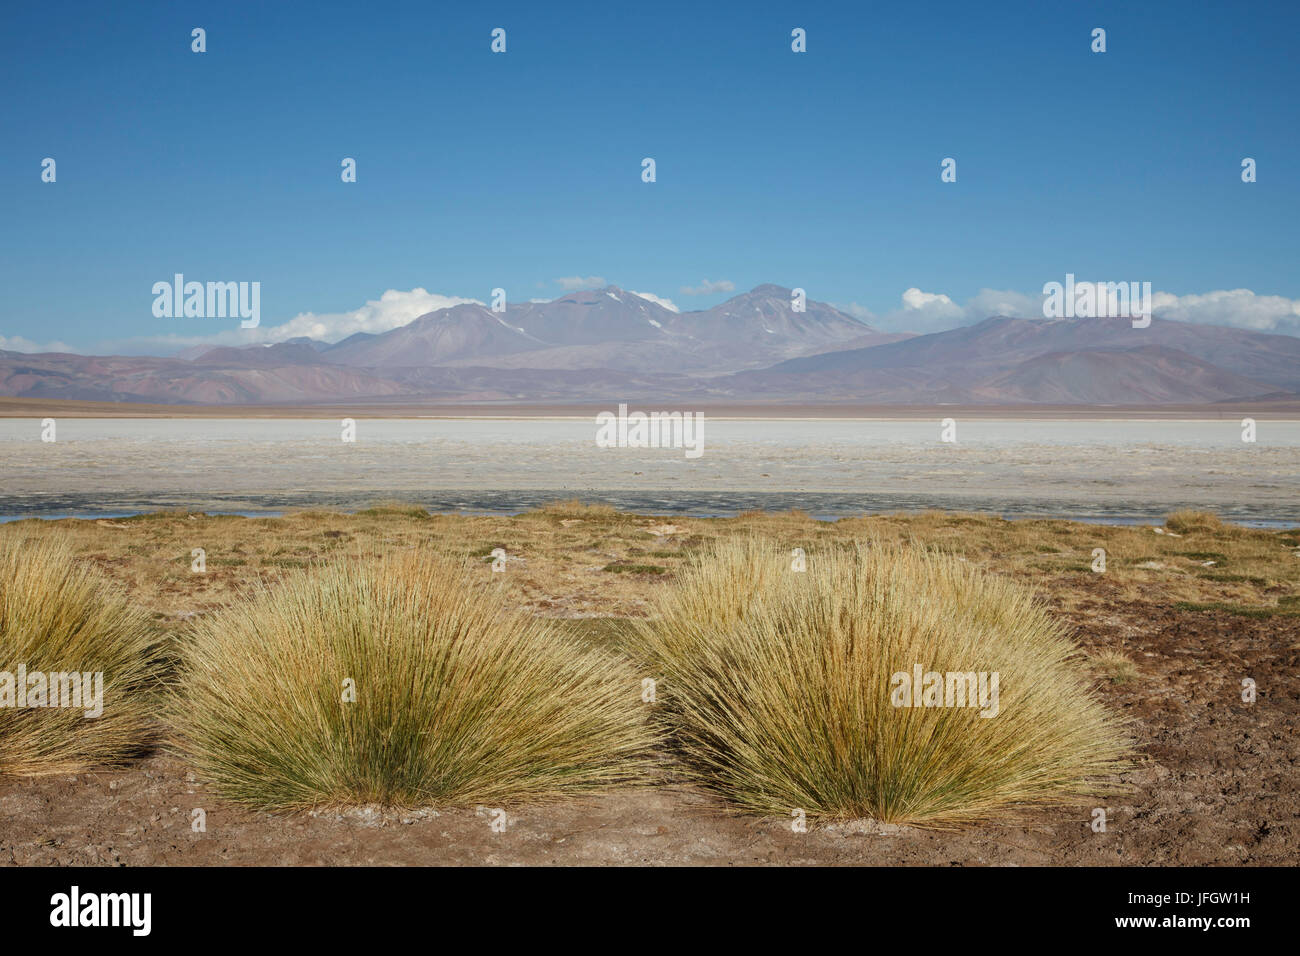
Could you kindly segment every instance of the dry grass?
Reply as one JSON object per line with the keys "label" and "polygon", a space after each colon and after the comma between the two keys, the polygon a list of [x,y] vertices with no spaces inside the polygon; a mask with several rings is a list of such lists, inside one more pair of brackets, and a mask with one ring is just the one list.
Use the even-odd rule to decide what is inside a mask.
{"label": "dry grass", "polygon": [[[812,556],[868,537],[897,542],[917,541],[1050,595],[1062,611],[1081,616],[1129,603],[1179,603],[1195,613],[1231,609],[1256,616],[1279,612],[1285,599],[1300,595],[1300,532],[1250,529],[1225,523],[1218,531],[1194,531],[1182,536],[1155,533],[1149,526],[1108,526],[1056,520],[1006,520],[991,516],[945,513],[875,515],[824,522],[791,512],[722,519],[660,518],[569,506],[511,516],[421,515],[413,508],[379,509],[355,516],[314,510],[275,518],[172,514],[100,521],[18,522],[0,525],[0,537],[59,534],[130,590],[134,599],[156,613],[163,628],[175,628],[178,614],[207,613],[246,593],[256,579],[274,580],[313,563],[345,554],[411,548],[450,554],[486,554],[499,546],[511,556],[504,582],[518,607],[545,616],[644,616],[654,592],[670,584],[675,570],[692,554],[722,538],[755,534],[770,537],[784,548],[803,547]],[[666,566],[670,573],[657,576],[603,573],[604,566],[627,563]],[[207,549],[207,574],[190,573],[190,550]],[[1093,548],[1107,550],[1107,572],[1091,572]],[[684,530],[663,538],[649,532],[667,521]]]}
{"label": "dry grass", "polygon": [[[170,513],[106,520],[26,521],[0,524],[0,547],[28,549],[32,540],[63,539],[81,562],[95,565],[112,587],[129,593],[132,604],[146,609],[171,649],[179,645],[193,621],[201,621],[317,564],[375,552],[417,551],[450,555],[486,554],[499,545],[510,554],[505,574],[491,575],[487,561],[476,562],[476,572],[502,591],[511,608],[530,615],[574,620],[572,633],[616,653],[623,642],[624,622],[646,617],[695,556],[730,538],[761,535],[788,548],[804,547],[812,564],[865,538],[900,544],[914,542],[1029,589],[1077,629],[1077,639],[1092,651],[1104,646],[1120,628],[1145,627],[1149,616],[1193,629],[1229,627],[1236,618],[1266,618],[1282,629],[1294,628],[1300,605],[1300,531],[1251,529],[1225,523],[1216,529],[1159,534],[1150,526],[1107,526],[1057,520],[1008,521],[985,515],[941,513],[871,515],[825,523],[796,512],[760,513],[725,519],[645,516],[565,505],[513,516],[425,515],[416,507],[392,506],[352,515],[319,510],[269,518]],[[612,573],[602,569],[622,564],[663,566],[666,574]],[[191,573],[191,550],[200,547],[207,552],[207,573]],[[1092,550],[1107,550],[1107,572],[1091,572]],[[1107,694],[1124,686],[1106,681]]]}
{"label": "dry grass", "polygon": [[[974,820],[1009,807],[1066,803],[1103,791],[1112,775],[1125,766],[1126,734],[1092,694],[1089,680],[1062,628],[1021,586],[920,548],[885,544],[809,555],[806,573],[792,572],[790,553],[758,539],[730,540],[685,570],[653,619],[638,626],[633,644],[659,676],[660,714],[696,778],[747,810],[785,815],[795,808],[817,817],[871,817],[888,822],[945,825]],[[916,663],[926,671],[1000,674],[997,716],[982,717],[976,707],[896,707],[892,675],[911,674]]]}
{"label": "dry grass", "polygon": [[[623,659],[590,647],[541,620],[510,612],[492,573],[401,550],[376,558],[343,558],[285,577],[275,588],[261,587],[250,597],[197,622],[186,645],[186,666],[171,705],[184,752],[227,798],[265,808],[297,808],[322,804],[451,805],[535,799],[605,788],[634,776],[652,739],[640,693],[640,678]],[[355,701],[344,701],[348,686],[355,686]]]}
{"label": "dry grass", "polygon": [[608,520],[617,518],[620,514],[617,510],[608,504],[596,503],[585,503],[575,497],[574,499],[553,502],[542,507],[535,513],[546,516],[560,518],[587,520]]}
{"label": "dry grass", "polygon": [[[95,767],[121,765],[144,749],[151,736],[154,693],[162,664],[157,636],[150,627],[147,615],[128,602],[119,589],[78,559],[61,536],[44,535],[32,538],[12,534],[0,539],[0,669],[4,706],[0,706],[0,773],[28,776],[76,772]],[[45,697],[41,706],[18,707],[17,678],[20,665],[29,675],[68,672],[89,675],[103,673],[98,695],[103,709],[99,716],[86,716],[96,694],[92,677],[82,689],[81,707],[54,707],[54,688],[42,677]],[[73,686],[58,681],[60,696]],[[37,686],[28,681],[29,702]]]}
{"label": "dry grass", "polygon": [[1089,661],[1094,670],[1101,676],[1112,683],[1126,683],[1137,678],[1139,673],[1136,664],[1127,656],[1123,652],[1115,650],[1105,650],[1089,656]]}
{"label": "dry grass", "polygon": [[1165,526],[1168,530],[1178,534],[1188,534],[1196,532],[1209,533],[1221,532],[1225,526],[1219,517],[1211,512],[1191,510],[1185,510],[1172,513],[1166,517]]}

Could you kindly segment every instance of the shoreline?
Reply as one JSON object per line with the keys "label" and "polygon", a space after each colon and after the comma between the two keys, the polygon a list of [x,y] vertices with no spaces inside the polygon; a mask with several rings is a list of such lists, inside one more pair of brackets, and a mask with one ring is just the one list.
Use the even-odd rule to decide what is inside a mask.
{"label": "shoreline", "polygon": [[[831,524],[845,520],[929,514],[966,515],[1007,522],[1058,522],[1124,528],[1164,525],[1166,516],[1176,511],[1206,510],[1233,527],[1267,529],[1300,528],[1300,512],[1288,516],[1224,506],[1201,506],[1194,502],[1173,502],[1163,510],[1136,506],[1129,509],[1073,507],[1051,510],[1047,502],[1033,502],[1023,512],[966,501],[962,506],[943,507],[936,502],[898,502],[896,506],[857,506],[836,493],[789,494],[777,492],[743,492],[731,506],[698,500],[707,492],[672,507],[661,494],[581,492],[565,489],[552,492],[480,492],[473,490],[436,496],[374,497],[361,494],[285,501],[285,496],[249,496],[222,502],[220,497],[173,495],[168,501],[121,501],[99,505],[61,495],[47,505],[27,500],[24,507],[0,497],[0,525],[33,520],[40,522],[99,522],[181,515],[253,519],[284,518],[316,512],[353,518],[368,511],[423,511],[431,518],[514,518],[577,499],[586,505],[607,506],[623,514],[662,519],[729,520],[752,514],[785,515],[799,512],[815,522]],[[515,497],[517,504],[492,506],[486,499]]]}
{"label": "shoreline", "polygon": [[330,405],[173,405],[0,397],[0,420],[54,417],[93,419],[168,419],[287,420],[351,418],[393,420],[586,420],[625,401],[631,411],[687,410],[698,412],[713,420],[758,421],[913,421],[949,417],[984,420],[1027,421],[1083,421],[1210,422],[1236,420],[1248,416],[1268,421],[1300,422],[1300,401],[1244,402],[1220,405],[960,405],[950,404],[908,405],[793,403],[704,403],[619,398],[604,402],[491,404],[341,403]]}
{"label": "shoreline", "polygon": [[1004,515],[1147,518],[1183,509],[1212,510],[1229,520],[1300,520],[1300,424],[1262,422],[1259,443],[1243,443],[1238,422],[963,422],[956,442],[941,442],[939,418],[908,422],[715,421],[705,429],[705,455],[691,459],[681,449],[598,448],[590,421],[359,421],[350,442],[336,420],[264,420],[69,419],[58,422],[57,441],[42,441],[41,419],[0,419],[0,514],[119,513],[175,508],[197,511],[279,511],[296,507],[356,511],[378,502],[409,502],[436,511],[514,512],[581,495],[629,512],[713,515],[760,509],[838,515],[934,509]]}

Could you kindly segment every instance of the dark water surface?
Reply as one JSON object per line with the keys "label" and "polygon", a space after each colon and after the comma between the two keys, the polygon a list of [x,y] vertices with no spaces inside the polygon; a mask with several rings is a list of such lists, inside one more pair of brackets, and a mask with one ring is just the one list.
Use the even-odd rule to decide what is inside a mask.
{"label": "dark water surface", "polygon": [[[730,517],[752,509],[780,512],[798,508],[823,521],[874,513],[917,512],[933,509],[997,515],[1009,519],[1032,518],[1115,524],[1158,523],[1173,510],[1204,507],[1195,501],[1170,501],[1153,510],[1149,502],[1089,502],[1081,500],[1006,498],[986,495],[868,494],[823,492],[593,491],[561,490],[466,490],[413,493],[409,490],[353,493],[339,492],[202,496],[183,493],[134,496],[128,494],[0,496],[0,522],[36,518],[113,518],[169,510],[267,517],[307,509],[350,513],[380,504],[397,502],[422,507],[432,513],[513,514],[576,498],[588,504],[607,504],[621,511],[655,515],[697,517]],[[1222,519],[1253,527],[1300,527],[1300,505],[1260,501],[1213,508]]]}

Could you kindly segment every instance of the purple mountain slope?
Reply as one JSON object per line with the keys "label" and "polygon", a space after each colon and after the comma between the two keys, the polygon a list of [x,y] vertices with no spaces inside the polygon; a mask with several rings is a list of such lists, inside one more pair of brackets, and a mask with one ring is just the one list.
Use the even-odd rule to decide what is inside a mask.
{"label": "purple mountain slope", "polygon": [[829,305],[808,299],[806,311],[793,311],[790,289],[766,284],[707,310],[679,313],[614,286],[510,307],[502,314],[472,303],[432,312],[388,332],[355,334],[333,345],[302,338],[268,346],[208,347],[170,358],[0,352],[0,395],[116,401],[230,404],[395,401],[614,401],[631,396],[687,401],[934,403],[1166,404],[1289,399],[1300,395],[1300,338],[1154,319],[1147,329],[1134,329],[1128,319],[1043,320],[996,316],[975,325],[927,335],[907,336],[880,333]]}

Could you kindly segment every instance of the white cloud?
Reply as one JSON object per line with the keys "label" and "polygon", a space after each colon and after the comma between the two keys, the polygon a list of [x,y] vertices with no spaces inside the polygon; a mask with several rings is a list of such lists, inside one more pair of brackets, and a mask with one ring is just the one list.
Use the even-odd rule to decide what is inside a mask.
{"label": "white cloud", "polygon": [[721,292],[732,292],[735,288],[734,282],[725,279],[715,281],[703,279],[699,285],[695,287],[684,286],[679,289],[681,293],[692,296],[709,295]]}
{"label": "white cloud", "polygon": [[875,326],[888,331],[908,331],[922,333],[944,330],[960,325],[967,324],[965,311],[946,294],[925,292],[915,287],[910,287],[901,294],[902,308],[888,313],[880,318]]}
{"label": "white cloud", "polygon": [[879,316],[867,307],[855,302],[845,304],[831,303],[835,308],[865,323],[886,331],[934,332],[975,323],[996,315],[1034,318],[1042,315],[1042,296],[1030,296],[1018,292],[983,289],[963,306],[958,304],[947,294],[926,292],[912,286],[901,294],[902,307]]}
{"label": "white cloud", "polygon": [[22,336],[7,337],[0,334],[0,350],[27,353],[50,352],[75,352],[72,347],[60,341],[54,341],[42,344],[33,341]]}
{"label": "white cloud", "polygon": [[554,279],[554,282],[567,291],[601,288],[609,284],[603,276],[591,276],[585,277],[573,276]]}
{"label": "white cloud", "polygon": [[421,287],[407,292],[389,289],[377,300],[371,300],[360,308],[349,312],[328,314],[302,313],[284,324],[263,329],[250,330],[263,333],[252,341],[277,342],[300,336],[334,342],[357,332],[380,333],[399,327],[426,313],[463,304],[483,304],[480,300],[430,293]]}
{"label": "white cloud", "polygon": [[1027,294],[1012,290],[980,289],[978,293],[961,305],[946,294],[926,292],[916,287],[909,287],[900,296],[902,306],[876,318],[867,318],[869,311],[858,305],[858,311],[844,310],[885,331],[910,331],[924,334],[974,324],[996,315],[1029,318],[1041,318],[1043,296],[1039,294]]}
{"label": "white cloud", "polygon": [[[168,354],[191,346],[204,344],[240,346],[260,343],[271,344],[302,336],[333,343],[357,332],[377,334],[402,326],[427,313],[461,304],[484,304],[479,300],[431,293],[420,287],[409,291],[389,290],[357,309],[341,313],[301,313],[287,322],[273,326],[261,326],[252,329],[230,328],[208,334],[168,334],[102,342],[95,350],[95,354]],[[199,331],[207,319],[175,319],[175,323],[185,323],[186,330]]]}
{"label": "white cloud", "polygon": [[[279,342],[302,336],[333,343],[357,332],[380,333],[399,327],[426,313],[466,303],[483,304],[480,300],[431,293],[418,287],[409,291],[389,290],[355,310],[339,313],[302,313],[279,325],[246,330],[234,327],[201,335],[207,319],[172,320],[172,327],[192,334],[173,333],[100,342],[82,354],[167,355],[195,345],[244,345]],[[859,303],[835,304],[837,308],[883,331],[933,332],[974,324],[996,315],[1041,319],[1043,294],[984,288],[961,305],[944,293],[929,293],[913,286],[903,291],[899,308],[878,315]],[[1157,291],[1152,295],[1155,318],[1300,336],[1300,299],[1257,294],[1247,288],[1183,295]],[[38,343],[22,336],[0,336],[0,350],[28,353],[47,351],[73,352],[75,348],[61,341]],[[651,293],[628,291],[675,313],[681,310],[669,299]],[[605,283],[598,276],[590,280]]]}
{"label": "white cloud", "polygon": [[[1300,335],[1300,300],[1274,295],[1258,295],[1247,288],[1183,295],[1157,291],[1152,294],[1154,318],[1239,328],[1255,331]],[[943,293],[928,293],[914,287],[902,293],[902,308],[890,312],[871,323],[888,331],[933,332],[977,323],[995,315],[1029,318],[1043,318],[1043,293],[1024,293],[1012,290],[981,289],[976,295],[960,305]],[[867,322],[868,311],[858,305],[843,309]]]}
{"label": "white cloud", "polygon": [[1300,335],[1300,300],[1272,295],[1258,295],[1246,288],[1180,296],[1160,291],[1153,293],[1153,314],[1158,318],[1201,324],[1222,325],[1256,331]]}
{"label": "white cloud", "polygon": [[909,287],[901,296],[905,310],[922,311],[932,310],[946,312],[950,312],[958,309],[954,302],[945,294],[926,293],[915,287]]}
{"label": "white cloud", "polygon": [[965,311],[972,321],[980,321],[989,317],[999,315],[1024,318],[1043,317],[1043,294],[1026,294],[1011,290],[996,290],[984,288],[966,303]]}
{"label": "white cloud", "polygon": [[669,299],[660,297],[648,292],[637,292],[633,290],[626,290],[631,294],[655,303],[672,312],[680,312],[680,309]]}
{"label": "white cloud", "polygon": [[[186,335],[174,333],[99,342],[89,354],[169,355],[197,345],[242,346],[254,344],[272,344],[303,336],[327,342],[336,342],[358,332],[377,334],[402,326],[424,314],[462,304],[484,304],[481,300],[430,293],[421,287],[409,291],[387,290],[380,298],[352,311],[326,314],[302,313],[285,323],[251,329],[229,328],[209,334]],[[0,347],[20,351],[34,351],[41,348],[70,350],[60,344],[41,347],[18,338],[7,340],[0,336]],[[680,310],[670,300],[647,293],[632,293],[675,312]],[[172,320],[188,323],[186,327],[198,331],[206,320]],[[21,348],[17,345],[3,345],[5,341],[26,344]],[[533,299],[539,303],[551,300]]]}

